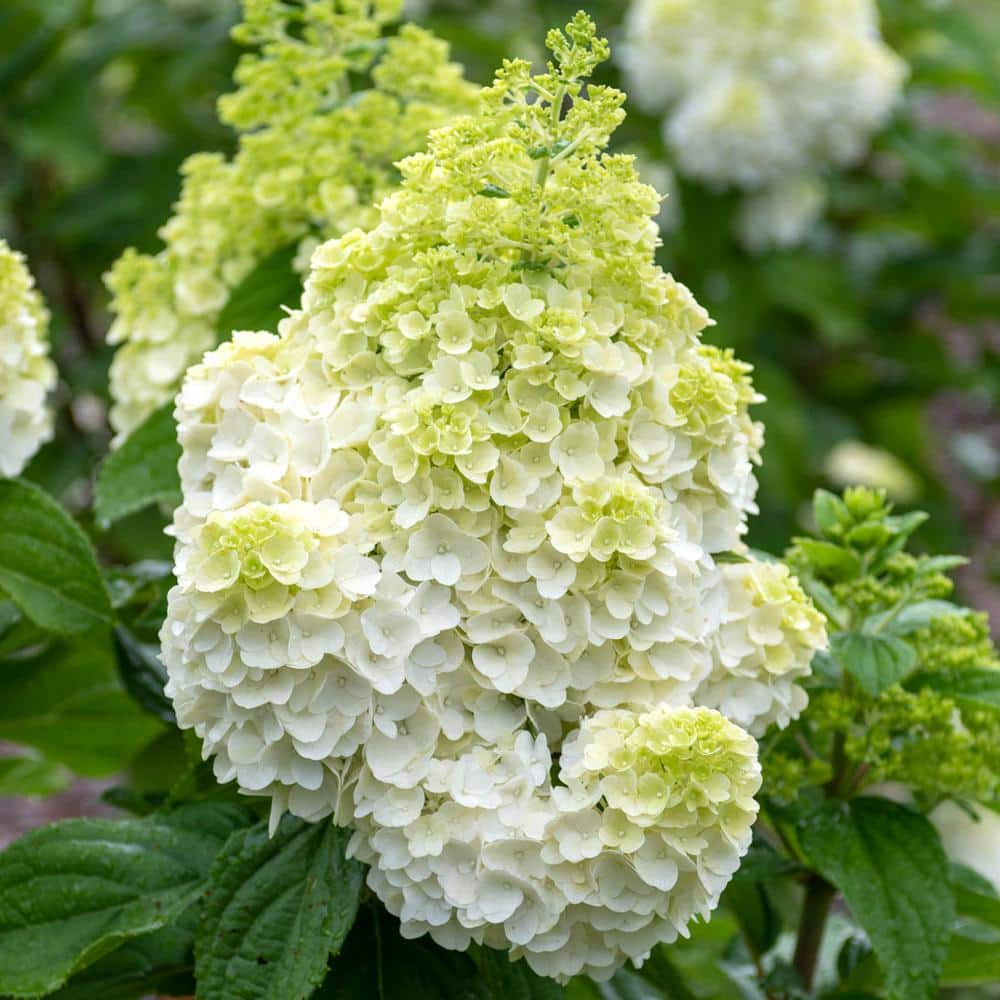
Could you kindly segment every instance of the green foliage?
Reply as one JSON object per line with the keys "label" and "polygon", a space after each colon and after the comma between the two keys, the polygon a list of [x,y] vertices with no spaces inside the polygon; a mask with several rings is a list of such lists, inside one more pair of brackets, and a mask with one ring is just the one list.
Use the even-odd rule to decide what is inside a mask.
{"label": "green foliage", "polygon": [[883,799],[858,798],[847,804],[832,804],[803,819],[798,827],[799,841],[809,862],[842,892],[855,917],[870,938],[885,973],[890,997],[894,1000],[914,1000],[935,997],[954,917],[954,902],[939,878],[947,860],[934,827],[922,815]]}
{"label": "green foliage", "polygon": [[293,308],[301,298],[302,278],[292,267],[296,251],[294,246],[280,248],[262,259],[231,292],[228,300],[215,322],[218,341],[228,340],[234,330],[268,330],[276,328],[279,320],[286,314],[282,307]]}
{"label": "green foliage", "polygon": [[270,1000],[306,1000],[325,976],[328,956],[338,953],[356,917],[364,871],[358,863],[344,858],[349,834],[331,824],[308,824],[287,815],[272,837],[264,823],[234,834],[217,858],[211,873],[212,890],[202,911],[197,938],[197,975],[199,995],[220,1000],[263,998]]}
{"label": "green foliage", "polygon": [[193,805],[139,820],[69,820],[31,832],[0,855],[0,991],[16,997],[49,993],[64,983],[69,975],[111,952],[118,943],[166,926],[180,916],[203,892],[208,869],[227,834],[247,820],[242,810],[208,804]]}
{"label": "green foliage", "polygon": [[[819,491],[813,505],[819,539],[797,538],[786,558],[828,619],[831,630],[831,654],[818,660],[810,712],[790,735],[809,748],[813,758],[803,757],[785,737],[775,755],[780,764],[773,775],[797,772],[803,782],[818,753],[831,767],[811,772],[816,785],[829,780],[834,752],[843,768],[841,789],[859,790],[880,781],[902,781],[935,802],[948,795],[993,802],[1000,793],[1000,719],[995,704],[1000,680],[1000,658],[989,636],[988,620],[947,601],[954,587],[944,572],[957,564],[949,557],[908,555],[908,539],[926,518],[920,513],[896,516],[881,492],[854,488],[841,498]],[[796,794],[795,783],[781,795]]]}
{"label": "green foliage", "polygon": [[166,404],[154,412],[133,431],[117,450],[111,452],[101,465],[95,487],[94,512],[100,524],[106,527],[123,518],[153,504],[176,506],[180,501],[180,483],[177,465],[181,455],[172,404]]}
{"label": "green foliage", "polygon": [[30,655],[0,662],[0,738],[35,748],[49,760],[67,765],[79,774],[96,777],[114,774],[160,732],[160,725],[137,707],[119,681],[112,648],[107,637],[53,643]]}
{"label": "green foliage", "polygon": [[916,663],[916,653],[910,645],[897,636],[849,632],[836,635],[831,651],[843,669],[853,676],[865,692],[875,697],[907,676]]}
{"label": "green foliage", "polygon": [[0,484],[0,586],[31,619],[43,628],[60,633],[82,632],[105,626],[111,622],[110,601],[92,547],[79,527],[58,505],[39,488],[20,480],[2,480]]}

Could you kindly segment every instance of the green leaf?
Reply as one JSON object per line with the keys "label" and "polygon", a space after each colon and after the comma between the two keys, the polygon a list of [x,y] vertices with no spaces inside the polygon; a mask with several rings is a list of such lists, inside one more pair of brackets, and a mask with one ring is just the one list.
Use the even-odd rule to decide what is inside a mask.
{"label": "green leaf", "polygon": [[502,187],[493,183],[487,183],[477,192],[480,196],[498,199],[507,199],[511,197],[509,192]]}
{"label": "green leaf", "polygon": [[160,724],[141,711],[121,687],[109,639],[104,636],[57,643],[30,657],[0,662],[0,739],[36,748],[48,759],[64,764],[83,776],[98,777],[113,774],[125,767],[131,758],[163,730]]}
{"label": "green leaf", "polygon": [[832,803],[800,822],[798,831],[801,847],[820,874],[840,890],[856,919],[868,935],[885,974],[890,998],[905,1000],[934,997],[946,953],[955,909],[952,893],[942,875],[948,863],[936,831],[924,816],[886,799],[859,798],[847,803]]}
{"label": "green leaf", "polygon": [[344,857],[350,833],[328,821],[311,825],[286,814],[273,838],[269,837],[266,822],[232,836],[211,870],[211,890],[204,905],[197,936],[196,974],[199,998],[208,1000],[305,1000],[323,979],[329,955],[338,952],[355,920],[363,882],[363,866]]}
{"label": "green leaf", "polygon": [[942,984],[949,987],[985,985],[995,986],[1000,979],[1000,933],[968,933],[963,928],[951,939],[942,975]]}
{"label": "green leaf", "polygon": [[822,574],[830,576],[837,580],[848,580],[861,574],[861,562],[856,553],[839,545],[807,538],[795,538],[795,545]]}
{"label": "green leaf", "polygon": [[332,961],[326,980],[311,1000],[396,1000],[495,1000],[486,990],[479,970],[467,953],[443,949],[426,936],[413,940],[402,938],[398,921],[386,913],[377,902],[362,908],[339,956]]}
{"label": "green leaf", "polygon": [[957,911],[961,916],[972,918],[1000,930],[1000,895],[992,883],[977,872],[957,862],[952,862],[950,866],[950,881],[955,897]]}
{"label": "green leaf", "polygon": [[659,989],[662,995],[670,1000],[695,1000],[695,994],[688,986],[682,973],[672,960],[667,946],[660,946],[653,949],[649,957],[643,964],[638,974],[644,982]]}
{"label": "green leaf", "polygon": [[754,882],[774,879],[799,873],[802,869],[797,863],[779,852],[766,841],[756,836],[733,878],[733,881],[741,881]]}
{"label": "green leaf", "polygon": [[965,609],[945,600],[929,599],[906,605],[896,613],[890,611],[871,616],[864,622],[863,627],[866,632],[885,630],[892,635],[907,636],[925,627],[934,620],[944,616],[969,613]]}
{"label": "green leaf", "polygon": [[727,887],[724,898],[726,904],[737,918],[745,941],[751,953],[759,957],[764,955],[775,945],[782,928],[780,914],[772,902],[763,884],[759,881],[744,880],[734,881]]}
{"label": "green leaf", "polygon": [[0,758],[0,795],[35,796],[47,796],[63,790],[68,785],[69,777],[66,771],[52,762],[41,757],[24,755]]}
{"label": "green leaf", "polygon": [[119,625],[114,628],[114,643],[120,677],[126,690],[137,703],[148,712],[168,724],[176,725],[176,718],[172,704],[164,692],[168,674],[160,659],[158,647],[147,643],[143,643],[125,626]]}
{"label": "green leaf", "polygon": [[177,466],[181,453],[173,411],[174,405],[172,401],[155,411],[127,437],[125,441],[105,459],[99,470],[95,487],[94,511],[99,523],[106,527],[151,505],[161,503],[174,507],[181,502],[180,480]]}
{"label": "green leaf", "polygon": [[486,995],[492,1000],[561,1000],[565,995],[564,989],[553,980],[539,976],[533,972],[524,960],[512,962],[508,954],[485,946],[476,950],[474,958],[481,975]]}
{"label": "green leaf", "polygon": [[831,651],[843,668],[853,676],[868,694],[875,696],[901,680],[913,669],[917,661],[916,652],[903,640],[890,634],[874,635],[856,632],[835,634],[831,643]]}
{"label": "green leaf", "polygon": [[274,330],[285,313],[281,306],[297,306],[302,295],[302,279],[292,266],[297,250],[296,244],[277,249],[257,264],[233,290],[216,323],[217,338],[220,343],[230,339],[233,332],[239,330]]}
{"label": "green leaf", "polygon": [[144,818],[120,820],[68,820],[30,832],[0,854],[0,993],[20,997],[47,993],[61,986],[70,975],[111,952],[121,942],[162,927],[176,919],[203,891],[208,870],[225,837],[248,819],[244,809],[214,804],[199,804]]}
{"label": "green leaf", "polygon": [[43,490],[22,480],[0,480],[0,587],[36,624],[51,631],[64,634],[84,631],[109,624],[112,617],[110,600],[90,542],[75,521]]}
{"label": "green leaf", "polygon": [[850,520],[847,508],[842,499],[829,491],[820,489],[815,491],[813,499],[813,513],[817,526],[822,533],[827,534],[841,524]]}
{"label": "green leaf", "polygon": [[132,1000],[153,995],[189,996],[194,993],[193,963],[194,931],[198,906],[193,906],[184,912],[176,923],[126,941],[109,954],[90,965],[50,996],[52,1000]]}

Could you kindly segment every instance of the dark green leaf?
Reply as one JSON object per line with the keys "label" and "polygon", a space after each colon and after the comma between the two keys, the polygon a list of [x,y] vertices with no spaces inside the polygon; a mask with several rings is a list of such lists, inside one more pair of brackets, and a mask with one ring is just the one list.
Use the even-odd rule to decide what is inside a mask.
{"label": "dark green leaf", "polygon": [[0,854],[0,993],[19,997],[52,992],[72,974],[111,952],[120,942],[163,927],[175,920],[202,892],[209,867],[227,835],[247,821],[245,810],[214,804],[198,804],[142,819],[110,820],[68,820],[30,832]]}
{"label": "dark green leaf", "polygon": [[848,803],[832,803],[801,822],[798,830],[801,847],[820,874],[838,888],[871,941],[885,974],[890,996],[896,1000],[916,1000],[935,996],[954,916],[954,901],[948,886],[941,876],[948,863],[936,831],[924,816],[886,799],[860,798]]}
{"label": "dark green leaf", "polygon": [[84,631],[109,624],[112,617],[110,601],[92,547],[80,527],[50,496],[36,486],[20,480],[0,480],[0,587],[32,620],[45,629],[62,634]]}
{"label": "dark green leaf", "polygon": [[269,837],[266,822],[234,835],[219,856],[211,871],[211,890],[204,905],[198,931],[196,970],[199,998],[213,1000],[305,1000],[323,979],[329,955],[337,953],[355,920],[363,882],[363,867],[344,856],[350,833],[328,821],[310,825],[287,814],[273,837]]}
{"label": "dark green leaf", "polygon": [[326,979],[312,1000],[369,1000],[399,998],[406,1000],[495,1000],[486,991],[479,970],[467,953],[443,949],[426,936],[413,940],[402,938],[398,921],[373,902],[370,906],[363,907],[338,957],[333,960]]}
{"label": "dark green leaf", "polygon": [[773,879],[794,874],[802,870],[798,864],[782,854],[758,836],[754,840],[734,876],[734,881],[746,881],[750,882]]}
{"label": "dark green leaf", "polygon": [[235,330],[274,330],[285,313],[282,306],[296,307],[302,295],[302,279],[292,266],[297,250],[296,244],[278,249],[259,262],[233,290],[216,323],[218,342],[228,341]]}
{"label": "dark green leaf", "polygon": [[492,183],[486,183],[478,192],[479,195],[486,197],[500,199],[505,199],[510,198],[510,193],[500,186]]}
{"label": "dark green leaf", "polygon": [[832,653],[845,670],[852,675],[866,692],[874,696],[906,677],[916,664],[917,658],[914,649],[902,639],[888,634],[874,635],[855,632],[835,634],[831,643]]}
{"label": "dark green leaf", "polygon": [[127,940],[113,951],[74,976],[51,996],[52,1000],[136,1000],[141,997],[193,995],[195,987],[193,972],[194,929],[198,907],[194,905],[184,912],[177,922],[150,933]]}
{"label": "dark green leaf", "polygon": [[775,943],[781,931],[781,917],[761,882],[744,879],[739,881],[734,881],[727,887],[724,898],[726,904],[736,916],[746,943],[752,955],[759,957],[767,953]]}
{"label": "dark green leaf", "polygon": [[951,938],[942,976],[943,985],[954,987],[984,985],[995,986],[1000,980],[1000,931],[989,934],[968,934],[961,931]]}
{"label": "dark green leaf", "polygon": [[993,883],[971,869],[953,861],[950,866],[950,880],[955,897],[957,911],[961,916],[975,919],[1000,930],[1000,895]]}
{"label": "dark green leaf", "polygon": [[668,1000],[695,1000],[695,995],[688,986],[682,973],[671,959],[669,947],[662,945],[653,949],[651,955],[643,964],[638,974],[643,981],[657,988]]}
{"label": "dark green leaf", "polygon": [[140,642],[126,626],[119,625],[114,628],[114,642],[120,676],[126,690],[139,705],[156,717],[169,724],[177,724],[172,704],[163,691],[168,677],[160,658],[158,646]]}
{"label": "dark green leaf", "polygon": [[0,739],[35,747],[47,758],[63,763],[81,775],[97,777],[112,774],[124,768],[134,754],[163,730],[160,724],[141,711],[121,687],[109,638],[104,636],[57,643],[32,656],[0,663]]}
{"label": "dark green leaf", "polygon": [[561,1000],[565,995],[563,988],[551,979],[541,977],[534,973],[523,959],[513,963],[506,953],[484,947],[477,950],[474,957],[480,972],[486,995],[492,1000]]}
{"label": "dark green leaf", "polygon": [[112,451],[100,467],[95,487],[95,514],[100,524],[106,527],[151,505],[161,503],[174,507],[180,503],[181,497],[178,463],[181,453],[173,411],[174,405],[172,401],[154,412],[127,437],[116,450]]}

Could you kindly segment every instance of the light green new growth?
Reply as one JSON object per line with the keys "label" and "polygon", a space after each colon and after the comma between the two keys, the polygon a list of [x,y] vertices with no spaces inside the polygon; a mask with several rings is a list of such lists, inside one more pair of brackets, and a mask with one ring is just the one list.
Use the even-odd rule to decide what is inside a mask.
{"label": "light green new growth", "polygon": [[[195,154],[184,163],[182,192],[172,217],[160,231],[165,247],[155,256],[128,250],[106,276],[115,318],[108,341],[120,345],[111,368],[112,423],[122,436],[175,394],[185,370],[231,331],[216,329],[216,322],[234,287],[271,252],[301,243],[297,266],[303,268],[316,241],[377,221],[376,203],[399,182],[395,162],[425,145],[427,132],[474,106],[475,92],[448,57],[447,45],[419,27],[404,25],[395,36],[381,38],[382,29],[398,15],[399,0],[306,0],[302,4],[269,0],[246,0],[244,22],[233,30],[235,40],[259,50],[243,56],[235,73],[238,90],[219,99],[220,118],[240,133],[238,152],[231,160],[218,153]],[[353,82],[368,77],[358,90]]]}
{"label": "light green new growth", "polygon": [[[911,555],[901,550],[908,536],[924,520],[922,515],[895,516],[882,491],[857,488],[846,491],[843,500],[820,493],[816,506],[822,543],[800,538],[788,554],[788,562],[815,595],[820,587],[834,628],[879,638],[888,636],[907,668],[899,680],[875,696],[848,677],[835,689],[818,680],[807,715],[800,721],[806,739],[816,750],[841,740],[841,769],[854,776],[838,790],[855,792],[880,781],[905,783],[929,805],[949,796],[992,804],[1000,802],[1000,715],[995,696],[1000,687],[1000,657],[991,639],[988,618],[947,602],[954,586],[944,571],[963,562],[959,559]],[[796,794],[803,784],[823,783],[831,777],[830,764],[810,756],[804,760],[784,749],[767,757],[765,772],[771,792],[786,797]]]}

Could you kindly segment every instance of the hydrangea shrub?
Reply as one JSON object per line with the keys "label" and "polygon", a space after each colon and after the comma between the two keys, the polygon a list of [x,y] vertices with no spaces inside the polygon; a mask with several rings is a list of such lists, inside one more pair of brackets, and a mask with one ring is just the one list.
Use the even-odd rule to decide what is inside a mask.
{"label": "hydrangea shrub", "polygon": [[106,276],[115,318],[107,339],[118,347],[111,368],[112,424],[123,436],[176,394],[185,370],[218,342],[217,322],[235,287],[269,254],[297,244],[302,268],[319,239],[373,223],[377,216],[374,206],[399,181],[394,162],[423,146],[428,130],[471,107],[475,93],[456,64],[448,61],[448,45],[410,23],[384,38],[381,33],[398,15],[402,0],[349,0],[334,5],[325,0],[294,4],[245,0],[244,20],[233,32],[235,40],[254,49],[242,57],[236,72],[237,90],[219,99],[220,118],[239,133],[238,149],[232,159],[218,153],[198,153],[183,163],[183,187],[173,215],[160,231],[165,247],[152,256],[129,248]]}
{"label": "hydrangea shrub", "polygon": [[[191,229],[155,259],[185,269],[178,246],[200,246],[268,215],[283,245],[258,243],[211,315],[212,343],[227,341],[189,371],[179,401],[162,406],[102,464],[92,499],[65,466],[89,467],[96,428],[81,420],[94,397],[73,400],[64,455],[50,447],[27,475],[37,482],[0,478],[0,795],[49,795],[73,777],[119,775],[103,797],[119,814],[43,825],[0,851],[0,996],[318,1000],[752,996],[926,999],[987,994],[1000,976],[1000,900],[994,845],[1000,807],[1000,661],[985,617],[955,603],[949,573],[963,562],[910,544],[925,515],[894,511],[914,486],[878,451],[855,447],[828,459],[834,482],[862,481],[885,490],[820,491],[793,519],[805,527],[780,562],[741,541],[753,512],[762,434],[749,366],[707,343],[708,317],[684,287],[654,265],[662,201],[637,179],[631,157],[608,155],[623,95],[590,82],[608,50],[584,14],[551,34],[552,64],[538,76],[514,60],[478,98],[435,44],[388,54],[410,30],[380,41],[392,4],[359,0],[252,0],[240,33],[261,57],[250,57],[243,94],[258,116]],[[770,366],[756,382],[776,387],[772,423],[788,439],[776,359],[788,368],[787,344],[760,318],[758,299],[778,294],[764,262],[775,262],[783,291],[810,303],[823,287],[788,265],[800,255],[717,255],[729,199],[684,182],[683,273],[695,283],[711,259],[715,285],[732,281],[724,335],[741,343],[740,322],[768,327]],[[374,169],[364,150],[386,149],[407,99],[358,137],[348,111],[374,99],[367,83],[405,54],[451,83],[456,103],[359,194],[354,220],[283,230],[281,212],[315,184],[329,194]],[[10,94],[31,91],[38,120],[11,131],[16,146],[65,135],[44,112],[55,91],[61,123],[67,90],[45,86],[71,49],[73,66],[109,46],[105,12],[15,16],[3,41],[30,39],[41,73],[15,59]],[[972,82],[978,40],[941,4],[908,6],[917,78]],[[745,238],[792,231],[821,185],[814,173],[797,173],[748,194]],[[76,288],[56,232],[70,229],[96,258],[94,233],[74,211],[26,241],[72,307]],[[915,118],[887,136],[874,169],[903,138],[938,202],[957,168]],[[258,185],[250,202],[236,166],[281,133],[281,163],[303,168]],[[143,505],[184,503],[175,511],[176,562],[150,560],[153,543]],[[169,47],[149,49],[136,76],[143,94],[170,80]],[[329,164],[298,137],[333,114],[324,150],[352,141],[350,158]],[[78,370],[87,330],[67,326],[67,388],[94,383]],[[896,207],[885,219],[920,218],[936,261],[946,215]],[[825,452],[821,411],[805,443],[785,442],[805,471]],[[491,7],[449,27],[481,44]],[[143,3],[114,20],[126,36],[150,12]],[[511,25],[509,4],[496,6],[494,49]],[[66,188],[14,185],[65,206]],[[972,181],[949,204],[973,213]],[[649,152],[632,120],[625,149]],[[279,264],[282,301],[298,301],[277,326]],[[877,316],[899,290],[879,284]],[[913,273],[922,255],[886,258]],[[101,24],[84,41],[65,24]],[[890,203],[902,190],[867,178]],[[781,537],[793,521],[764,512]]]}
{"label": "hydrangea shrub", "polygon": [[49,315],[23,257],[0,238],[0,476],[12,477],[18,475],[40,446],[52,438],[54,420],[46,399],[57,382],[57,371],[49,356],[47,337]]}
{"label": "hydrangea shrub", "polygon": [[585,81],[609,50],[583,14],[547,39],[554,58],[540,77],[522,60],[507,61],[481,97],[480,112],[432,132],[428,151],[402,161],[403,186],[382,202],[378,223],[317,248],[300,309],[283,321],[279,335],[241,331],[189,372],[177,403],[184,503],[175,516],[178,580],[161,637],[178,723],[201,736],[219,780],[271,799],[273,827],[284,813],[353,826],[352,853],[369,864],[368,884],[411,936],[428,933],[447,948],[463,949],[475,941],[523,955],[537,972],[563,980],[583,971],[600,979],[685,931],[693,915],[710,913],[749,845],[761,778],[755,736],[798,715],[807,701],[799,684],[825,635],[822,619],[785,566],[737,556],[753,502],[762,431],[748,412],[757,399],[745,364],[700,340],[709,318],[686,289],[655,265],[657,194],[637,180],[632,158],[604,152],[622,116],[623,94]]}

